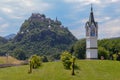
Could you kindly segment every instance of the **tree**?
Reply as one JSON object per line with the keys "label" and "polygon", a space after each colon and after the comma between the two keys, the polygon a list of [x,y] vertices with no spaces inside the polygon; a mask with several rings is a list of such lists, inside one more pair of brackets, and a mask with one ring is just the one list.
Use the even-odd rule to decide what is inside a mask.
{"label": "tree", "polygon": [[63,52],[61,56],[61,60],[63,63],[65,69],[70,69],[71,64],[72,64],[71,60],[72,56],[68,51],[64,51],[66,52]]}
{"label": "tree", "polygon": [[14,53],[13,57],[14,55],[17,59],[21,60],[25,60],[27,58],[26,55],[25,51],[24,51],[21,49],[16,49],[15,51],[14,49]]}
{"label": "tree", "polygon": [[30,67],[31,65],[33,69],[34,69],[38,68],[41,64],[42,63],[41,58],[40,56],[34,55],[32,57],[31,55],[30,62]]}
{"label": "tree", "polygon": [[72,70],[72,75],[75,75],[74,68],[75,70],[75,57],[72,57],[71,62],[72,62],[71,66]]}
{"label": "tree", "polygon": [[77,58],[81,59],[85,59],[86,44],[85,39],[82,39],[78,41],[71,47],[70,52]]}
{"label": "tree", "polygon": [[115,59],[117,58],[115,57],[120,55],[116,55],[120,52],[120,38],[112,38],[110,39],[106,39],[98,40],[98,46],[101,47],[102,47],[108,51],[109,51],[109,54],[111,58],[109,59],[113,58],[111,59]]}
{"label": "tree", "polygon": [[32,73],[32,61],[29,61],[29,64],[30,68],[28,72],[28,73]]}
{"label": "tree", "polygon": [[98,50],[98,58],[101,59],[101,57],[104,57],[104,59],[108,59],[109,57],[109,51],[108,51],[104,48],[103,47],[99,47]]}

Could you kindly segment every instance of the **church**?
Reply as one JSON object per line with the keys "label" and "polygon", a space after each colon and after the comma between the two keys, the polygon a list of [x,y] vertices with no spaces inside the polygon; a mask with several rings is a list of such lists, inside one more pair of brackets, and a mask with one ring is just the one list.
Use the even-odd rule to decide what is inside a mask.
{"label": "church", "polygon": [[89,18],[90,19],[86,22],[85,26],[86,32],[86,59],[98,59],[98,47],[97,43],[98,33],[98,24],[99,23],[95,22],[93,11],[92,4],[91,6],[91,10]]}

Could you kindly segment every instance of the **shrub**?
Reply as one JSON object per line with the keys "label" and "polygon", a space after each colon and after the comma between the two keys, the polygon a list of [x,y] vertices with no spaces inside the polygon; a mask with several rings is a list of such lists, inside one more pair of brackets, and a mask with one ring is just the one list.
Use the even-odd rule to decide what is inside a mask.
{"label": "shrub", "polygon": [[120,61],[120,53],[118,53],[117,60]]}
{"label": "shrub", "polygon": [[33,69],[34,69],[38,68],[41,64],[42,63],[41,58],[40,56],[34,55],[32,57],[31,55],[30,62],[30,66],[31,64]]}
{"label": "shrub", "polygon": [[85,59],[86,46],[86,42],[85,41],[87,40],[84,39],[82,39],[78,41],[72,46],[71,45],[70,53],[72,53],[76,58],[81,59]]}
{"label": "shrub", "polygon": [[48,60],[46,56],[42,56],[42,62],[48,62]]}
{"label": "shrub", "polygon": [[120,61],[120,53],[116,54],[114,54],[112,55],[113,59],[113,60],[117,60]]}
{"label": "shrub", "polygon": [[71,64],[72,64],[71,60],[72,56],[69,52],[65,51],[66,52],[63,52],[61,56],[61,60],[63,63],[65,69],[70,69]]}
{"label": "shrub", "polygon": [[113,60],[117,60],[117,54],[113,54]]}
{"label": "shrub", "polygon": [[104,59],[108,59],[109,55],[109,51],[108,51],[104,48],[103,47],[99,47],[98,50],[98,57],[100,60],[102,56]]}

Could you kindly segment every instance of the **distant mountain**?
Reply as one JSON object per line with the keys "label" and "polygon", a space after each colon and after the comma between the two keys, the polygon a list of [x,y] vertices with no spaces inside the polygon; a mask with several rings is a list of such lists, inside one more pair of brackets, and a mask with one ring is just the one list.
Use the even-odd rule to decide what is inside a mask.
{"label": "distant mountain", "polygon": [[2,45],[8,42],[8,40],[3,37],[0,37],[0,45]]}
{"label": "distant mountain", "polygon": [[113,38],[108,38],[111,39],[120,39],[120,37],[111,37]]}
{"label": "distant mountain", "polygon": [[[29,56],[34,54],[43,55],[54,58],[58,58],[62,51],[67,50],[68,50],[71,45],[75,42],[77,41],[76,37],[72,35],[72,34],[68,29],[68,28],[63,26],[61,22],[56,18],[55,20],[49,19],[51,18],[46,18],[46,16],[44,14],[34,13],[28,18],[30,19],[25,20],[16,36],[14,38],[11,42],[12,43],[7,44],[2,48],[7,49],[8,49],[8,52],[12,54],[13,56],[15,52],[20,50],[20,49],[24,51],[26,56],[29,57]],[[9,49],[8,47],[9,45]]]}
{"label": "distant mountain", "polygon": [[15,34],[10,34],[8,35],[3,38],[8,39],[6,40],[12,39],[17,35]]}

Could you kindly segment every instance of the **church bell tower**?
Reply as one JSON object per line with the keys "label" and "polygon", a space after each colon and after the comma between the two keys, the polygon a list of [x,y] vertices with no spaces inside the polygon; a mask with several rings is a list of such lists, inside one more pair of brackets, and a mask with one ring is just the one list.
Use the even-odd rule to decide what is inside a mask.
{"label": "church bell tower", "polygon": [[86,31],[86,59],[98,59],[98,47],[97,43],[98,33],[98,26],[97,22],[95,22],[93,11],[92,4],[91,6],[91,10],[89,18],[89,22],[88,20],[85,25]]}

